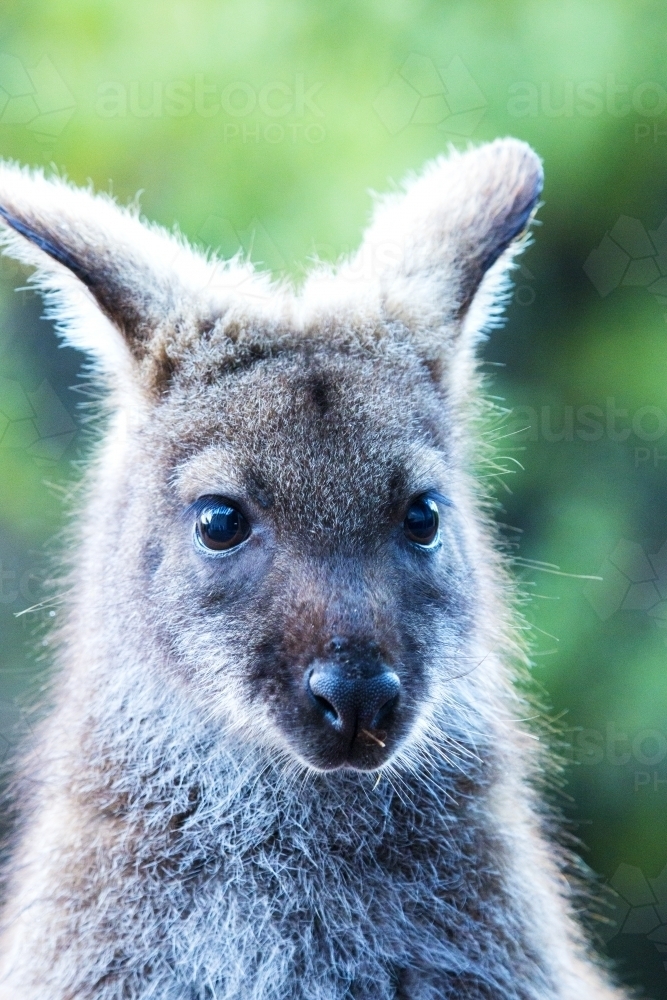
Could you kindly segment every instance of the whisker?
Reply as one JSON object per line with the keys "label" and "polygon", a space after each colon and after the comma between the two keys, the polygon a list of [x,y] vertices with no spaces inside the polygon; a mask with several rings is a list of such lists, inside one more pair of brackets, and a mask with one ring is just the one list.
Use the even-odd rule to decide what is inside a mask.
{"label": "whisker", "polygon": [[41,610],[54,607],[61,603],[66,599],[62,596],[48,598],[36,604],[22,610],[14,613],[14,617],[17,618],[29,613],[32,613]]}

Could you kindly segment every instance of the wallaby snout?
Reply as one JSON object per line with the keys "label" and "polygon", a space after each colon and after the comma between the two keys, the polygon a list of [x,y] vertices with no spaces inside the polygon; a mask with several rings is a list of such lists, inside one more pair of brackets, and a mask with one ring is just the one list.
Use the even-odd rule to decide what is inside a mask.
{"label": "wallaby snout", "polygon": [[292,755],[318,772],[342,769],[375,770],[385,765],[409,740],[414,721],[430,698],[430,685],[425,675],[423,652],[417,651],[415,640],[402,624],[407,610],[386,582],[391,562],[347,558],[345,566],[332,567],[329,560],[312,557],[304,563],[291,559],[293,591],[286,600],[284,587],[274,578],[266,578],[266,590],[279,595],[271,625],[250,653],[253,677],[249,685],[260,713],[264,709]]}
{"label": "wallaby snout", "polygon": [[[399,677],[383,659],[377,643],[369,643],[366,647],[358,648],[337,637],[331,642],[335,652],[331,659],[316,662],[306,673],[306,689],[310,702],[315,709],[317,722],[339,737],[338,760],[361,769],[377,765],[377,751],[369,757],[365,750],[385,749],[389,732],[392,728],[398,703],[401,684]],[[332,766],[339,762],[333,757]],[[357,742],[363,749],[360,755]]]}

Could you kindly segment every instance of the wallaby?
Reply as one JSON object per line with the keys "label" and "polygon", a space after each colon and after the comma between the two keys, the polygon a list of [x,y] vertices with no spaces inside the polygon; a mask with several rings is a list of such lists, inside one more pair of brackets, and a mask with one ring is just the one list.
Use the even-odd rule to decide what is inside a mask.
{"label": "wallaby", "polygon": [[439,158],[378,204],[359,251],[336,267],[317,264],[298,290],[271,280],[238,257],[226,263],[202,254],[112,200],[8,163],[0,167],[0,210],[6,252],[31,266],[66,342],[87,352],[106,392],[107,425],[85,483],[85,504],[72,516],[51,707],[20,767],[16,797],[18,817],[0,938],[0,999],[5,1000],[431,1000],[557,1000],[620,998],[575,920],[568,857],[550,840],[551,817],[536,791],[546,761],[522,719],[531,714],[513,681],[527,665],[506,563],[475,468],[483,453],[484,403],[475,349],[499,315],[513,257],[523,245],[543,187],[541,161],[524,142],[506,139]]}

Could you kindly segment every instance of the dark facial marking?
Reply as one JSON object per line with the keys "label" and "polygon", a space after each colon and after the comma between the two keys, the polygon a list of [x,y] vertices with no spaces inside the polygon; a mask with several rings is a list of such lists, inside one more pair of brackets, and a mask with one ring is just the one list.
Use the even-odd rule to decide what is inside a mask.
{"label": "dark facial marking", "polygon": [[149,576],[154,576],[161,564],[163,556],[163,552],[161,544],[156,539],[152,538],[145,543],[144,550],[144,565]]}
{"label": "dark facial marking", "polygon": [[331,401],[330,396],[330,388],[324,376],[319,375],[313,378],[310,387],[311,396],[314,404],[320,415],[325,415],[329,409]]}
{"label": "dark facial marking", "polygon": [[274,503],[274,494],[270,487],[259,473],[250,469],[246,469],[244,476],[244,484],[249,496],[265,509],[272,507]]}

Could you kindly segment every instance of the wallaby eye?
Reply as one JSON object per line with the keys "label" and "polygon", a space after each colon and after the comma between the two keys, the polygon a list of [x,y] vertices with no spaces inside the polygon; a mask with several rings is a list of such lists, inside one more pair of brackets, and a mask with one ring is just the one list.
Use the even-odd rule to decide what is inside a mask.
{"label": "wallaby eye", "polygon": [[439,538],[439,511],[436,502],[428,496],[423,496],[413,502],[407,512],[404,523],[404,532],[409,541],[426,548],[434,547]]}
{"label": "wallaby eye", "polygon": [[208,549],[216,551],[224,551],[238,546],[248,538],[251,532],[250,526],[242,513],[226,501],[214,497],[204,499],[196,523],[196,532],[198,540]]}

